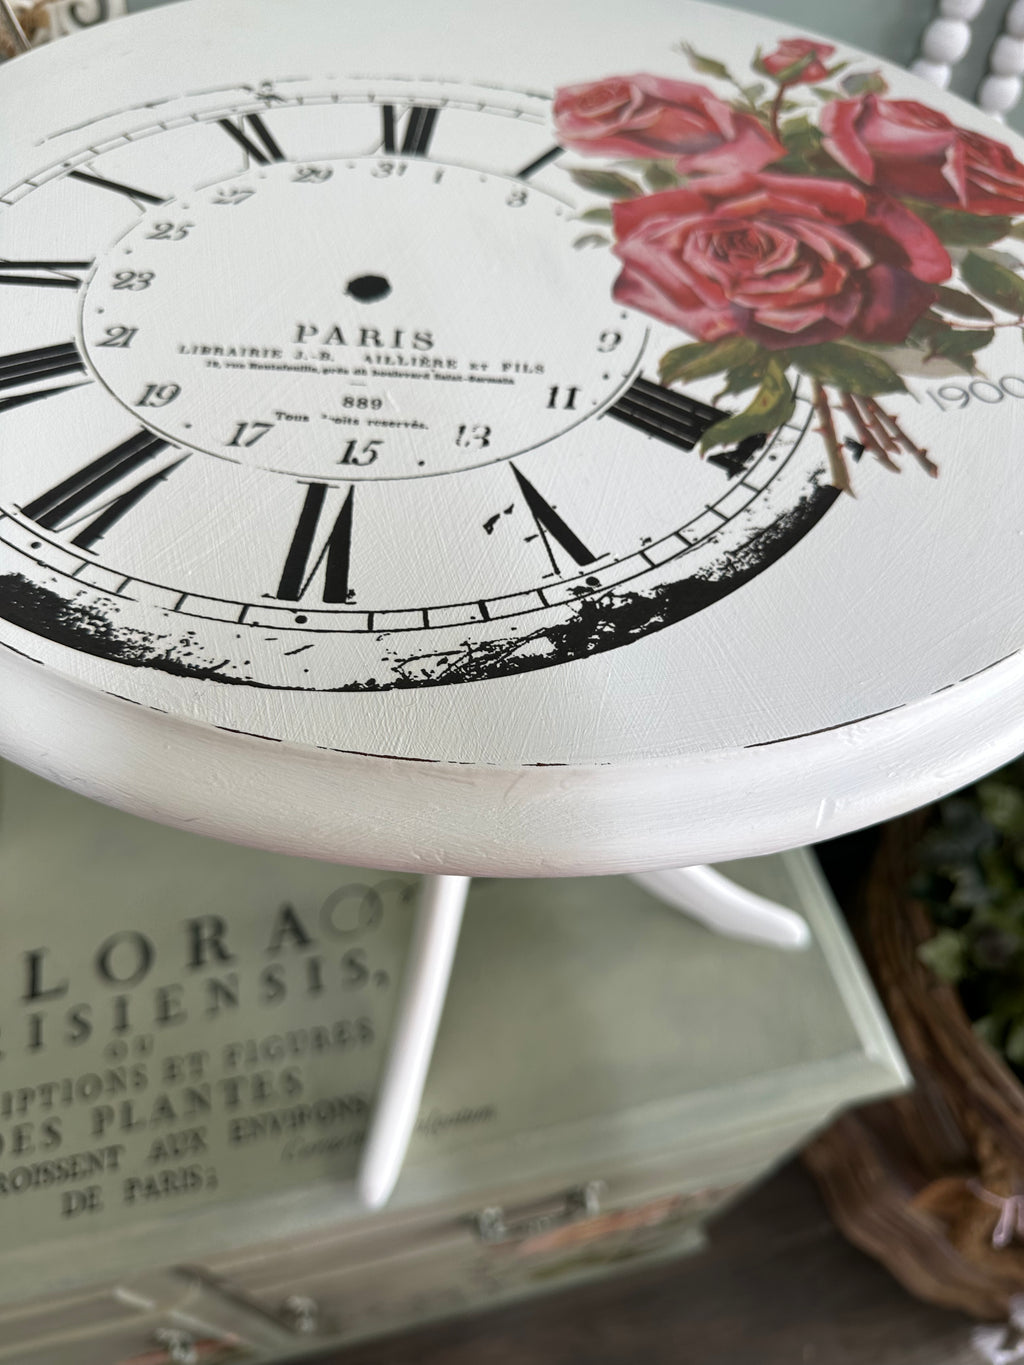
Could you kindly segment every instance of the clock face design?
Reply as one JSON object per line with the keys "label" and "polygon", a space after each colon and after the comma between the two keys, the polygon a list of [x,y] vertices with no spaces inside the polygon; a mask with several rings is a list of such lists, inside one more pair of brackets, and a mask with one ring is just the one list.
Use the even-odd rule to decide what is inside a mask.
{"label": "clock face design", "polygon": [[614,299],[615,260],[588,241],[585,215],[595,201],[568,173],[573,158],[553,138],[550,100],[542,95],[446,82],[337,78],[199,91],[79,127],[80,151],[51,164],[41,144],[38,171],[0,194],[0,294],[7,305],[0,362],[0,616],[35,635],[111,661],[227,684],[316,691],[387,689],[474,681],[552,666],[628,643],[702,610],[759,574],[796,543],[836,500],[806,391],[780,427],[701,459],[700,436],[730,411],[713,378],[670,389],[658,383],[658,359],[679,333]]}

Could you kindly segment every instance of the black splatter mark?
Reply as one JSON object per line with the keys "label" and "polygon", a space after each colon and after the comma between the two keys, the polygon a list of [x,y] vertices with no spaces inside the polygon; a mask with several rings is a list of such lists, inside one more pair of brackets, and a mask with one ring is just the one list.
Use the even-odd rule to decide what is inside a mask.
{"label": "black splatter mark", "polygon": [[[833,487],[813,485],[800,503],[721,562],[683,580],[633,592],[594,589],[578,600],[571,620],[530,631],[528,618],[519,623],[509,622],[509,639],[494,641],[466,640],[448,651],[390,657],[391,678],[345,681],[308,689],[262,682],[249,676],[225,673],[225,661],[206,659],[195,629],[184,629],[171,617],[174,628],[164,635],[128,626],[83,599],[71,601],[16,574],[0,575],[0,617],[21,628],[84,653],[134,667],[148,667],[175,676],[276,691],[372,692],[487,680],[547,668],[620,647],[702,611],[759,575],[792,548],[841,496]],[[407,632],[380,633],[378,641],[408,639]]]}

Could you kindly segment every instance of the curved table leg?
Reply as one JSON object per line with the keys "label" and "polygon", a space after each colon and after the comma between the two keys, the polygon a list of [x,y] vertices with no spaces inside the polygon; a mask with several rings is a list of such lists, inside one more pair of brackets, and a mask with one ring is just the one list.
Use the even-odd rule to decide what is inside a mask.
{"label": "curved table leg", "polygon": [[[471,878],[459,876],[425,876],[408,961],[401,985],[398,1010],[357,1179],[358,1196],[365,1207],[376,1209],[386,1204],[400,1173],[421,1100],[448,984]],[[721,934],[789,949],[803,948],[811,941],[808,927],[799,915],[744,889],[707,866],[635,874],[633,880],[674,909],[681,910]]]}
{"label": "curved table leg", "polygon": [[399,1176],[416,1118],[440,1020],[470,881],[469,877],[436,875],[424,877],[409,957],[400,988],[398,1010],[357,1179],[358,1197],[367,1208],[378,1209],[386,1203]]}
{"label": "curved table leg", "polygon": [[721,934],[786,949],[804,949],[810,942],[810,930],[801,916],[743,888],[706,865],[632,875],[632,879],[665,903],[692,916],[709,928]]}

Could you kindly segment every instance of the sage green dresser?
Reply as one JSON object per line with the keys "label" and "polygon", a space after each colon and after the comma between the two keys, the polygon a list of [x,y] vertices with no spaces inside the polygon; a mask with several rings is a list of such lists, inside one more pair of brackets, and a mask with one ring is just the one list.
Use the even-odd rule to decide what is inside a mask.
{"label": "sage green dresser", "polygon": [[28,1365],[106,1365],[146,1358],[157,1333],[179,1331],[239,1352],[213,1359],[283,1360],[304,1343],[353,1340],[447,1314],[460,1313],[699,1246],[707,1219],[794,1150],[837,1109],[903,1087],[905,1066],[812,855],[805,851],[729,864],[731,877],[807,916],[813,943],[789,953],[711,935],[623,877],[475,881],[428,1083],[404,1171],[388,1210],[370,1214],[356,1202],[354,1178],[411,934],[417,879],[239,848],[121,814],[6,765],[0,771],[0,887],[5,939],[0,1019],[0,1361]]}

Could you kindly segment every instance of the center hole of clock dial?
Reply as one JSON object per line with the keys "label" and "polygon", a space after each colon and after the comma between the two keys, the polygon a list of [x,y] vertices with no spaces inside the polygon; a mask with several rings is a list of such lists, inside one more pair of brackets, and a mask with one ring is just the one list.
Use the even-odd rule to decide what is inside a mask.
{"label": "center hole of clock dial", "polygon": [[353,278],[348,283],[346,293],[354,299],[360,302],[373,302],[386,297],[391,293],[391,284],[385,276],[377,274],[364,274]]}
{"label": "center hole of clock dial", "polygon": [[364,158],[320,164],[316,180],[287,162],[261,167],[153,208],[99,260],[83,295],[81,327],[85,357],[99,379],[144,424],[173,441],[214,457],[299,478],[344,482],[414,478],[456,472],[506,459],[544,445],[602,410],[630,380],[645,344],[646,324],[611,298],[616,269],[612,253],[575,247],[582,227],[566,203],[506,177],[411,158],[403,163]]}

